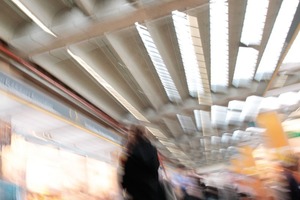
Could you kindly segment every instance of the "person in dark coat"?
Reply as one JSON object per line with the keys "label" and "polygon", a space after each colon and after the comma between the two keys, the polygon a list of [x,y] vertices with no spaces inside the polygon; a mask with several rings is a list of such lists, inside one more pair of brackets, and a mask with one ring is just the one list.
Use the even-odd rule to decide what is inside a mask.
{"label": "person in dark coat", "polygon": [[146,136],[145,128],[139,126],[135,126],[130,128],[128,141],[127,148],[127,157],[123,163],[123,168],[124,172],[122,177],[121,184],[124,190],[131,196],[133,200],[163,200],[165,199],[163,191],[159,181],[158,169],[160,165],[157,153],[157,149],[153,146]]}

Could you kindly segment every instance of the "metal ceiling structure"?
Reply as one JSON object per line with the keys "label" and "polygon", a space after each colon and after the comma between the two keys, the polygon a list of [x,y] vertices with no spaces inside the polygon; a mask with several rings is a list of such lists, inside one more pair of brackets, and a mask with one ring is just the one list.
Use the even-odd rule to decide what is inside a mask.
{"label": "metal ceiling structure", "polygon": [[[299,70],[300,60],[291,63],[284,60],[297,37],[299,30],[299,0],[262,0],[258,1],[248,0],[91,0],[2,0],[0,4],[0,38],[9,44],[16,54],[37,65],[99,109],[121,124],[144,124],[153,135],[155,143],[164,155],[189,167],[194,167],[224,162],[241,141],[254,140],[256,131],[245,131],[261,110],[275,110],[287,114],[286,104],[280,102],[276,108],[267,108],[268,102],[275,99],[285,92],[298,92],[300,88]],[[298,106],[298,100],[294,106],[288,106],[292,109]]]}

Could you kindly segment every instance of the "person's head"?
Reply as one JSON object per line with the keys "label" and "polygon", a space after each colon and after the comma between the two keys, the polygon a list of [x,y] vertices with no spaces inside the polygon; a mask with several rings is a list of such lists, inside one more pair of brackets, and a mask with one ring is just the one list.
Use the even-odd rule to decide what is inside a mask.
{"label": "person's head", "polygon": [[129,149],[135,144],[139,141],[144,140],[147,138],[146,133],[145,127],[144,127],[140,125],[131,125],[128,129],[128,143],[127,148],[129,148]]}
{"label": "person's head", "polygon": [[146,134],[145,127],[144,127],[140,125],[131,125],[128,132],[128,140],[134,139],[132,140],[138,140],[146,138]]}
{"label": "person's head", "polygon": [[298,169],[299,160],[297,156],[294,154],[287,154],[286,156],[285,154],[284,160],[281,164],[284,169],[287,169],[293,171],[297,171]]}

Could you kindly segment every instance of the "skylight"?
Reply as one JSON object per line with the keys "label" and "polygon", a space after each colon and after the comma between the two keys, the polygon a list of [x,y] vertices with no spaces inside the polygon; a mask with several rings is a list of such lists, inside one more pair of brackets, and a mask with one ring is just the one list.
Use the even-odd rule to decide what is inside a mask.
{"label": "skylight", "polygon": [[113,96],[132,114],[135,118],[141,121],[150,122],[134,107],[120,94],[107,82],[89,65],[80,57],[76,55],[68,49],[67,50],[68,54],[82,67],[99,83]]}
{"label": "skylight", "polygon": [[26,15],[38,25],[41,29],[55,37],[57,36],[44,24],[30,11],[27,7],[18,0],[11,0],[14,4],[18,6]]}
{"label": "skylight", "polygon": [[256,67],[257,60],[258,56],[258,51],[252,48],[244,47],[239,47],[237,59],[232,83],[235,87],[244,86],[249,86],[250,81],[252,81]]}
{"label": "skylight", "polygon": [[149,32],[146,27],[136,23],[136,27],[141,38],[153,64],[159,77],[166,92],[168,97],[169,97],[170,101],[178,101],[182,100],[177,89],[161,56]]}
{"label": "skylight", "polygon": [[258,67],[255,77],[257,81],[265,80],[269,80],[272,76],[282,52],[283,47],[289,30],[296,11],[297,7],[299,3],[299,0],[284,0],[281,5],[281,7],[277,16],[274,26],[263,55]]}
{"label": "skylight", "polygon": [[252,45],[260,45],[261,41],[267,13],[269,2],[269,0],[258,0],[260,1],[254,0],[248,0],[247,3],[246,11],[245,16],[242,33],[241,38],[241,42],[247,46]]}
{"label": "skylight", "polygon": [[228,78],[229,80],[228,73],[228,55],[229,57],[228,49],[229,51],[228,42],[228,4],[227,0],[210,0],[210,42],[211,48],[210,46],[211,58],[211,87],[212,91],[216,92],[224,90],[224,87],[228,87]]}
{"label": "skylight", "polygon": [[[192,38],[191,28],[191,24],[189,18],[191,17],[184,13],[177,11],[172,11],[172,17],[177,37],[180,51],[185,72],[189,93],[193,97],[198,97],[202,95],[206,92],[203,85],[203,78],[207,77],[201,77],[200,67],[199,65],[200,63],[198,58],[197,60],[197,54],[195,50],[196,46],[193,41],[193,38],[197,40],[198,44],[201,44],[201,40],[199,30],[195,29],[195,31],[199,31],[193,33],[197,35],[197,37]],[[206,74],[206,68],[204,65],[203,68],[204,71],[203,76]],[[196,48],[201,48],[201,52],[203,52],[201,45]],[[204,59],[203,53],[201,58]],[[195,25],[198,26],[196,21]],[[203,65],[206,62],[202,62]]]}

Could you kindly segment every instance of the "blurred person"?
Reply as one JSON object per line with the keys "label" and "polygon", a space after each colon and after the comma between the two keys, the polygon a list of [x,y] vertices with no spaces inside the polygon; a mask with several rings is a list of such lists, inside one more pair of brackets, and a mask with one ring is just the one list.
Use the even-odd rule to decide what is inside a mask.
{"label": "blurred person", "polygon": [[300,192],[299,183],[297,180],[297,174],[299,174],[298,170],[298,166],[299,158],[294,155],[287,155],[286,161],[282,163],[283,170],[283,174],[286,179],[288,192],[288,197],[289,195],[290,200],[299,200],[300,198]]}
{"label": "blurred person", "polygon": [[185,189],[185,193],[186,199],[191,200],[200,200],[204,199],[204,197],[202,189],[199,181],[197,177],[193,176],[188,176],[189,180],[189,182]]}
{"label": "blurred person", "polygon": [[128,137],[128,141],[126,147],[126,158],[122,157],[121,161],[123,166],[123,174],[121,178],[121,186],[129,195],[128,199],[137,200],[165,200],[164,193],[159,181],[159,177],[158,170],[160,165],[158,157],[157,150],[151,143],[147,137],[145,127],[139,126],[131,126]]}

